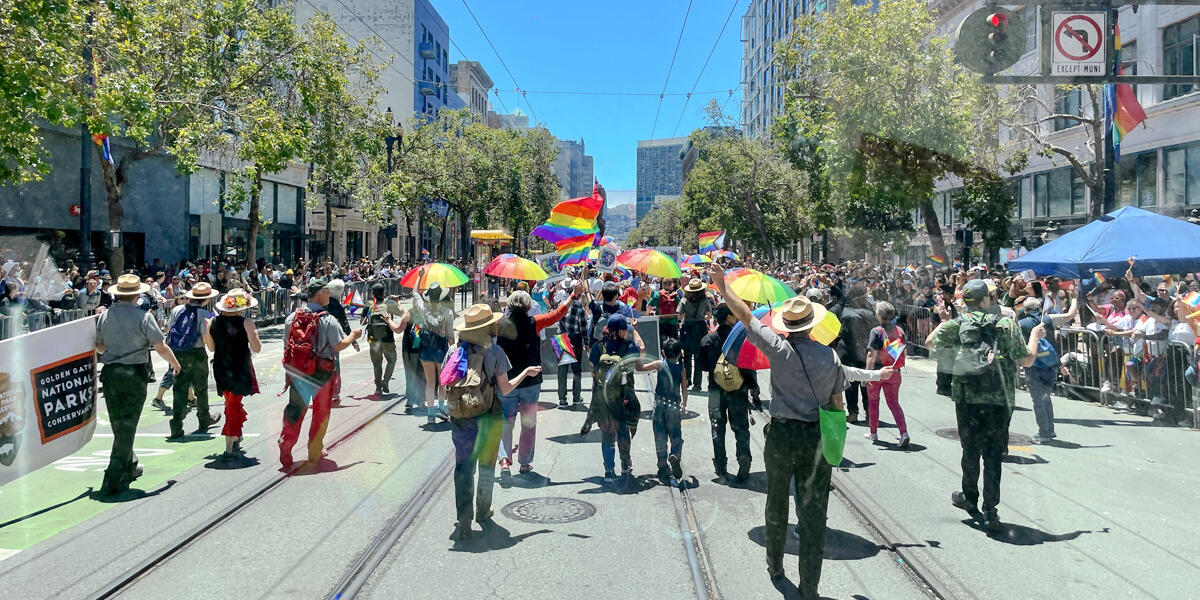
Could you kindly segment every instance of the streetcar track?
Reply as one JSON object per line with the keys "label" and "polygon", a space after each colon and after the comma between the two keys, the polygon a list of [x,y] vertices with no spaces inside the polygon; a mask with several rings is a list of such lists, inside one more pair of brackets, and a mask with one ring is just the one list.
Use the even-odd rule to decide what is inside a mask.
{"label": "streetcar track", "polygon": [[[281,485],[304,466],[305,462],[297,462],[286,472],[268,481],[247,493],[213,517],[182,535],[160,552],[140,561],[97,591],[86,597],[90,600],[102,600],[114,597],[125,591],[138,581],[180,553],[197,540],[227,522],[255,501]],[[326,452],[330,452],[406,400],[403,396],[398,396],[393,401],[346,432],[325,448]]]}
{"label": "streetcar track", "polygon": [[686,483],[681,482],[677,485],[669,485],[673,506],[677,516],[682,538],[698,600],[720,600],[722,596],[716,581],[715,573],[703,541],[702,531],[698,524],[693,501]]}

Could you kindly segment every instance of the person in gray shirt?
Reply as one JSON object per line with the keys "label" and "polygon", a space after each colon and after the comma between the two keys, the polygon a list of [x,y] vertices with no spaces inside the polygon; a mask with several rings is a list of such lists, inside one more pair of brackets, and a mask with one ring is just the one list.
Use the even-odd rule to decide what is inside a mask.
{"label": "person in gray shirt", "polygon": [[765,521],[767,568],[772,581],[784,578],[783,557],[787,525],[787,512],[792,480],[796,485],[800,580],[798,586],[806,598],[817,598],[823,556],[831,467],[822,457],[819,411],[823,406],[842,411],[846,377],[835,351],[812,340],[809,332],[825,315],[825,307],[802,297],[789,298],[774,311],[770,329],[753,316],[748,305],[726,286],[723,268],[713,263],[708,271],[735,317],[746,327],[748,340],[765,355],[769,363],[772,397],[770,408],[771,421],[765,426],[764,458],[767,482]]}
{"label": "person in gray shirt", "polygon": [[108,468],[106,469],[100,495],[114,495],[128,491],[130,483],[141,475],[142,470],[133,451],[136,430],[147,394],[147,385],[151,377],[149,372],[150,348],[156,350],[170,365],[173,372],[178,374],[181,366],[171,350],[165,343],[164,337],[153,316],[137,307],[137,298],[149,288],[135,275],[124,275],[107,291],[116,297],[117,303],[100,315],[96,325],[95,348],[103,367],[100,375],[108,416],[114,435]]}

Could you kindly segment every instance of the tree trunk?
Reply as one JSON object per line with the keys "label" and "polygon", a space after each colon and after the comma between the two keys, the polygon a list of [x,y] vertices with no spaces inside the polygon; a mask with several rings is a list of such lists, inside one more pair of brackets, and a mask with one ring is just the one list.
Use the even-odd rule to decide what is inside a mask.
{"label": "tree trunk", "polygon": [[447,211],[446,216],[442,218],[442,224],[437,247],[436,255],[444,261],[446,258],[446,237],[449,220],[449,211]]}
{"label": "tree trunk", "polygon": [[252,188],[252,195],[249,202],[249,212],[248,245],[246,257],[247,270],[255,267],[257,239],[259,233],[261,204],[260,201],[263,184],[262,179],[262,169],[256,165],[255,170],[255,176]]}
{"label": "tree trunk", "polygon": [[947,259],[947,266],[954,264],[947,252],[941,231],[941,226],[938,221],[938,217],[933,205],[932,194],[930,196],[923,200],[920,207],[924,220],[927,232],[930,242],[932,256],[940,256]]}
{"label": "tree trunk", "polygon": [[409,253],[408,241],[413,240],[414,248],[416,244],[414,228],[416,219],[408,212],[405,212],[406,230],[407,230],[408,238],[405,245],[404,254],[405,259],[410,259],[412,258]]}
{"label": "tree trunk", "polygon": [[469,230],[470,216],[469,212],[464,211],[460,211],[460,258],[467,259],[470,252],[470,243]]}
{"label": "tree trunk", "polygon": [[118,167],[103,159],[101,154],[99,162],[102,167],[102,178],[105,188],[109,235],[104,236],[104,247],[108,250],[109,258],[109,270],[113,275],[114,280],[125,271],[125,264],[124,249],[125,243],[123,239],[119,248],[114,248],[112,244],[112,232],[122,232],[123,210],[122,200],[123,194],[123,182],[126,163],[124,158]]}

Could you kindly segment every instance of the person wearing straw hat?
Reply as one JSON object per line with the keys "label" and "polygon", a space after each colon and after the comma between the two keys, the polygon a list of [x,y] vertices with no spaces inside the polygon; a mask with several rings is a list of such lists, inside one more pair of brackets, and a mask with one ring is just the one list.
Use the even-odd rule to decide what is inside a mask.
{"label": "person wearing straw hat", "polygon": [[692,277],[682,290],[683,298],[678,304],[677,312],[681,321],[679,339],[684,352],[684,366],[691,376],[693,385],[692,391],[701,391],[704,370],[700,358],[700,345],[703,338],[708,332],[707,322],[712,316],[713,305],[707,295],[707,287],[699,277]]}
{"label": "person wearing straw hat", "polygon": [[216,307],[220,314],[212,320],[204,336],[205,346],[213,352],[212,369],[218,394],[222,395],[225,401],[225,423],[221,432],[226,442],[225,451],[220,458],[224,462],[236,461],[244,457],[244,450],[241,446],[243,426],[247,416],[242,404],[243,397],[259,393],[259,388],[252,361],[252,353],[259,353],[263,347],[253,320],[245,315],[259,304],[257,300],[240,287],[231,290],[217,302]]}
{"label": "person wearing straw hat", "polygon": [[167,343],[176,354],[182,367],[172,388],[173,402],[170,424],[171,435],[168,439],[179,440],[184,436],[183,420],[187,416],[189,391],[195,397],[199,426],[196,432],[201,434],[220,421],[221,415],[212,416],[209,411],[208,392],[209,365],[203,337],[207,334],[211,314],[202,309],[207,302],[219,294],[207,282],[199,282],[185,296],[188,301],[186,305],[177,306],[172,310],[168,322]]}
{"label": "person wearing straw hat", "polygon": [[455,454],[454,484],[458,539],[464,540],[472,536],[471,523],[472,518],[486,529],[491,526],[493,513],[491,505],[495,479],[495,469],[504,421],[501,412],[501,404],[496,397],[510,394],[528,378],[541,375],[541,366],[528,366],[510,380],[509,373],[512,366],[505,351],[494,342],[502,314],[493,312],[487,304],[476,304],[466,309],[460,322],[454,324],[458,339],[458,348],[464,351],[463,359],[469,364],[473,356],[483,353],[480,367],[484,397],[491,397],[491,406],[478,416],[466,418],[450,415],[451,436]]}
{"label": "person wearing straw hat", "polygon": [[171,349],[166,345],[164,336],[153,315],[137,308],[137,298],[149,288],[135,275],[123,275],[107,290],[117,301],[97,319],[95,345],[99,362],[104,365],[100,375],[106,406],[114,437],[108,465],[100,492],[104,495],[118,494],[127,491],[131,482],[139,477],[142,472],[133,449],[136,431],[147,394],[147,384],[151,380],[149,351],[151,347],[168,362],[172,371],[178,375],[181,366]]}
{"label": "person wearing straw hat", "polygon": [[724,268],[714,263],[708,270],[732,313],[747,328],[747,339],[766,356],[769,366],[772,400],[769,410],[771,419],[765,427],[764,461],[766,466],[767,492],[765,516],[767,571],[772,580],[784,579],[783,555],[786,537],[788,503],[793,480],[796,487],[799,547],[799,588],[806,598],[817,598],[823,557],[831,466],[822,458],[819,408],[827,407],[842,411],[845,375],[835,351],[811,339],[810,330],[825,317],[826,308],[801,296],[788,299],[775,310],[770,329],[754,317],[747,304],[725,285]]}

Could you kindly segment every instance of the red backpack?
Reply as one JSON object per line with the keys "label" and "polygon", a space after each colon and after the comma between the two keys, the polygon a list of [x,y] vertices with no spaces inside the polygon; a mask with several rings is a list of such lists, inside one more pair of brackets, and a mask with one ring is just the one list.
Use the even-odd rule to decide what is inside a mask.
{"label": "red backpack", "polygon": [[657,311],[659,315],[673,315],[677,313],[677,305],[678,291],[670,292],[660,291],[658,301]]}
{"label": "red backpack", "polygon": [[874,328],[879,332],[884,339],[884,348],[878,351],[877,356],[880,366],[891,366],[897,369],[901,368],[905,366],[907,352],[903,350],[898,359],[894,359],[887,351],[887,345],[897,338],[902,345],[906,344],[903,332],[899,327],[896,327],[896,338],[890,337],[887,332],[882,326]]}
{"label": "red backpack", "polygon": [[318,365],[318,358],[316,352],[316,346],[318,338],[320,317],[326,313],[324,311],[314,312],[306,307],[302,307],[295,312],[285,342],[282,361],[287,373],[298,373],[311,376],[317,369]]}

